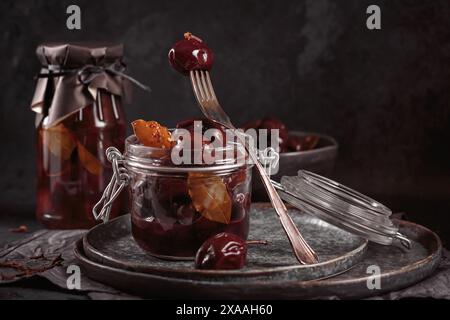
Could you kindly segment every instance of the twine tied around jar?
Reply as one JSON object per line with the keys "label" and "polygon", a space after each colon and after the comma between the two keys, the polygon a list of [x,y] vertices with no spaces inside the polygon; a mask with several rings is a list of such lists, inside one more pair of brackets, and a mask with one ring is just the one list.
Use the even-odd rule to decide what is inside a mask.
{"label": "twine tied around jar", "polygon": [[31,109],[37,114],[35,124],[48,128],[58,124],[66,118],[84,108],[95,104],[99,96],[99,89],[111,95],[123,98],[126,102],[131,103],[132,88],[133,84],[149,93],[150,88],[125,73],[126,66],[123,62],[123,53],[124,49],[122,44],[87,43],[45,43],[38,46],[36,53],[41,63],[41,71],[37,74],[36,88],[31,104]]}
{"label": "twine tied around jar", "polygon": [[80,68],[72,69],[63,68],[59,65],[50,65],[47,67],[48,73],[42,73],[42,72],[37,75],[37,78],[49,78],[62,76],[76,74],[78,81],[84,85],[88,85],[98,76],[103,73],[108,73],[125,78],[142,89],[146,91],[151,92],[151,88],[149,86],[145,85],[132,77],[124,73],[126,66],[122,61],[116,61],[111,64],[106,66],[98,65],[86,65]]}

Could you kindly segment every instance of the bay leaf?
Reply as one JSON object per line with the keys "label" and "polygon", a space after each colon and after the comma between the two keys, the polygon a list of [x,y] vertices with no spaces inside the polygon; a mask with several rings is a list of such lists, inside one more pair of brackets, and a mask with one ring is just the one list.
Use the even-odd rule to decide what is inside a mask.
{"label": "bay leaf", "polygon": [[77,146],[79,159],[83,167],[90,173],[94,175],[99,175],[102,171],[103,167],[101,162],[85,147],[79,142],[78,141]]}
{"label": "bay leaf", "polygon": [[221,178],[213,174],[203,173],[189,173],[187,181],[188,191],[195,209],[204,217],[209,220],[225,224],[229,224],[231,219],[231,212],[232,206],[231,199],[225,184],[224,183]]}
{"label": "bay leaf", "polygon": [[42,138],[43,143],[54,156],[63,160],[67,160],[70,159],[72,152],[76,146],[76,142],[71,133],[62,123],[45,129],[43,127],[40,131]]}

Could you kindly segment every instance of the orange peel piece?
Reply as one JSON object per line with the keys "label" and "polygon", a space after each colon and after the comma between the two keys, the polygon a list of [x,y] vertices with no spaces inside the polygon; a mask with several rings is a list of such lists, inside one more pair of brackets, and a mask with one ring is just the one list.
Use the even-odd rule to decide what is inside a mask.
{"label": "orange peel piece", "polygon": [[90,173],[97,176],[101,174],[103,169],[102,163],[91,153],[90,153],[88,149],[78,142],[77,146],[78,148],[78,153],[79,159],[84,168]]}
{"label": "orange peel piece", "polygon": [[157,148],[169,149],[172,147],[173,143],[171,139],[171,135],[168,129],[155,121],[147,121],[140,119],[131,122],[135,134],[141,143],[145,146]]}
{"label": "orange peel piece", "polygon": [[42,139],[43,143],[54,156],[64,160],[70,159],[71,155],[77,144],[69,129],[65,127],[62,123],[59,124],[46,129],[41,128],[40,133],[42,135]]}

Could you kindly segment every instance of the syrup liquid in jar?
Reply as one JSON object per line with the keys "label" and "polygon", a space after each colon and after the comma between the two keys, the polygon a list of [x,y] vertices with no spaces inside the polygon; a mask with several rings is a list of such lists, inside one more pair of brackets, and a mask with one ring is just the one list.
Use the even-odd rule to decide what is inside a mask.
{"label": "syrup liquid in jar", "polygon": [[[37,200],[36,217],[46,228],[60,229],[89,228],[97,224],[92,215],[92,209],[107,185],[112,175],[111,165],[105,157],[105,150],[111,145],[123,150],[126,133],[126,122],[120,97],[100,89],[95,102],[70,115],[58,123],[49,127],[45,127],[45,116],[37,128]],[[124,200],[119,198],[114,205],[110,214],[114,217],[124,212]]]}

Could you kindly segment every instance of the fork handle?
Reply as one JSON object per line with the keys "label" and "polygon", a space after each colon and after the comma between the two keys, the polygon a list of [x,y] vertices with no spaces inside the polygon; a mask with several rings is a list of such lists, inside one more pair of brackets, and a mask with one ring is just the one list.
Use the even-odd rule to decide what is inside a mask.
{"label": "fork handle", "polygon": [[303,237],[289,215],[286,206],[271,183],[264,169],[254,154],[250,152],[251,157],[259,172],[264,185],[274,208],[287,235],[293,249],[295,255],[298,261],[303,264],[313,264],[318,262],[318,258],[316,254]]}
{"label": "fork handle", "polygon": [[303,237],[295,224],[289,215],[286,207],[284,203],[281,199],[278,193],[272,184],[265,170],[260,163],[251,145],[246,148],[245,135],[237,134],[236,136],[247,150],[252,160],[255,164],[257,168],[265,188],[267,192],[273,207],[274,208],[287,235],[293,249],[295,255],[298,261],[303,264],[313,264],[318,262],[318,258],[316,254]]}

